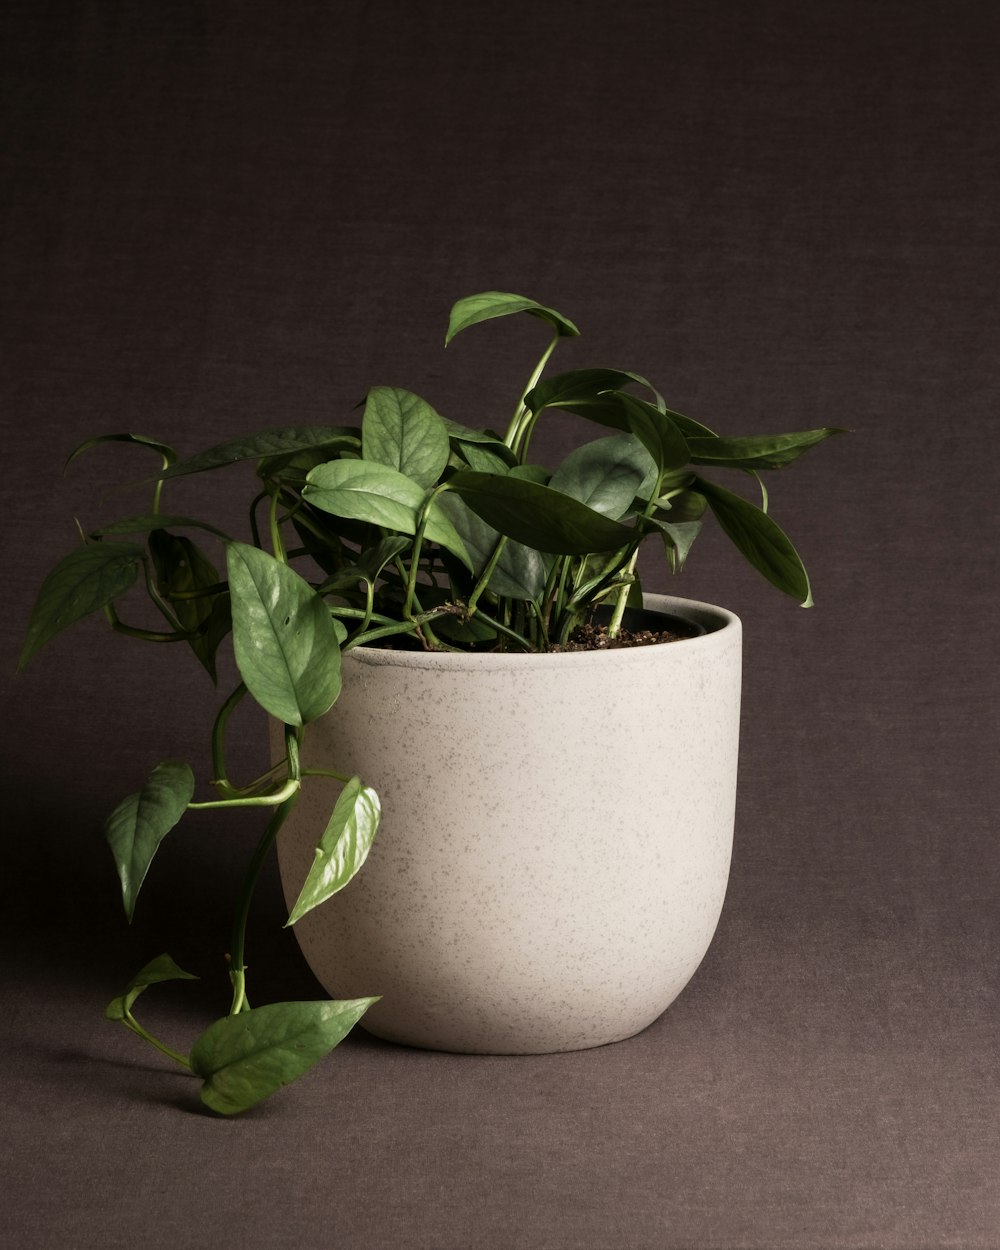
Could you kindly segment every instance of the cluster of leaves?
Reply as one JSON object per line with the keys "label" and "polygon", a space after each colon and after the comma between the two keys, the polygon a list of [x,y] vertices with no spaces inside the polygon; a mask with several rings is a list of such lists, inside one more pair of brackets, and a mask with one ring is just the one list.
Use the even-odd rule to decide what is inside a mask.
{"label": "cluster of leaves", "polygon": [[[154,450],[162,459],[150,510],[81,535],[83,542],[54,568],[41,587],[24,644],[21,665],[73,622],[98,611],[122,634],[155,641],[186,642],[214,682],[218,649],[229,634],[242,681],[221,706],[213,732],[212,801],[194,802],[195,776],[187,763],[159,764],[143,788],[116,807],[106,826],[129,919],[157,846],[188,809],[263,806],[273,813],[250,862],[229,952],[233,997],[229,1015],[209,1028],[187,1057],[175,1053],[147,1033],[131,1013],[137,996],[156,981],[187,976],[165,955],[142,970],[107,1012],[203,1078],[204,1101],[226,1114],[245,1109],[292,1079],[338,1042],[375,999],[248,1008],[242,940],[254,884],[282,824],[312,772],[299,762],[305,728],[329,710],[339,694],[341,650],[375,644],[451,650],[546,650],[561,643],[602,604],[611,609],[609,632],[616,633],[627,605],[642,602],[635,562],[646,539],[661,543],[671,570],[681,569],[709,513],[748,560],[773,584],[808,607],[812,600],[808,576],[792,544],[769,514],[760,472],[781,468],[837,430],[826,428],[773,436],[725,437],[667,407],[660,393],[636,372],[592,367],[541,378],[558,342],[579,333],[573,323],[551,308],[508,293],[489,292],[458,301],[452,311],[445,343],[473,324],[523,311],[546,324],[552,336],[503,434],[450,421],[412,391],[381,385],[368,391],[359,425],[288,427],[233,440],[181,461],[167,444],[135,434],[106,435],[78,447],[71,459],[98,443],[120,440]],[[379,824],[378,799],[361,779],[328,772],[344,784],[288,924],[345,887],[364,862]],[[258,477],[249,513],[251,543],[236,541],[211,522],[163,511],[161,494],[173,479],[252,462]],[[247,693],[284,727],[285,757],[260,778],[238,787],[226,775],[224,741],[229,715]],[[579,446],[551,471],[528,458],[532,432],[544,412],[558,408],[612,431]],[[167,627],[157,631],[122,620],[119,603],[140,579]],[[734,469],[755,478],[762,492],[760,506],[703,475],[706,469]],[[188,534],[207,534],[224,548],[225,574]]]}

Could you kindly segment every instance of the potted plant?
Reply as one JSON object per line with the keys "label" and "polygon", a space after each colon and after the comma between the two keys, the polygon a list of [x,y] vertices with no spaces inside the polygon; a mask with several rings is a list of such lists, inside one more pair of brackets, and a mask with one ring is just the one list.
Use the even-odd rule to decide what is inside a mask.
{"label": "potted plant", "polygon": [[[209,797],[198,798],[190,764],[166,760],[105,822],[129,920],[158,845],[189,809],[242,808],[265,821],[247,869],[227,956],[231,1007],[182,1055],[146,1032],[133,1008],[149,985],[188,975],[166,954],[145,966],[106,1011],[201,1079],[204,1103],[226,1115],[244,1110],[310,1068],[361,1019],[378,1035],[438,1048],[518,1052],[590,1046],[628,1036],[652,1021],[681,989],[708,947],[723,900],[731,848],[739,699],[740,624],[730,612],[709,605],[642,593],[635,568],[642,543],[659,543],[673,572],[682,569],[705,516],[711,516],[770,583],[808,607],[810,582],[792,544],[769,514],[760,472],[781,468],[837,430],[825,428],[775,436],[725,437],[675,411],[640,374],[594,367],[541,377],[554,348],[578,329],[556,310],[510,293],[485,292],[454,304],[445,342],[474,324],[520,312],[541,321],[551,337],[503,432],[448,421],[413,392],[379,385],[368,392],[360,422],[267,430],[179,459],[171,446],[137,434],[108,434],[76,448],[70,460],[103,440],[127,441],[161,456],[148,511],[93,530],[45,577],[19,659],[22,667],[56,634],[90,613],[103,612],[116,632],[153,641],[185,642],[213,680],[218,649],[230,635],[241,680],[214,717]],[[255,884],[276,844],[295,931],[314,969],[335,999],[249,1006],[244,935]],[[162,498],[176,478],[250,462],[257,468],[246,543],[204,520],[172,514]],[[247,695],[271,718],[274,767],[239,785],[227,775],[225,741],[231,713]],[[551,469],[530,460],[531,433],[552,408],[578,415],[594,434]],[[120,603],[140,581],[166,628],[129,625]],[[762,492],[759,506],[704,474],[720,468],[750,475]],[[365,872],[343,893],[372,851],[384,804],[387,824]]]}

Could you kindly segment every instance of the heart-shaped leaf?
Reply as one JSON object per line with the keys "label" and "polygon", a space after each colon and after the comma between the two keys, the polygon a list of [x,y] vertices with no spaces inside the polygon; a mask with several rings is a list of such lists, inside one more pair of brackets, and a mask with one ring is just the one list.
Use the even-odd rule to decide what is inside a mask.
{"label": "heart-shaped leaf", "polygon": [[371,389],[368,393],[362,426],[362,454],[365,461],[386,465],[399,471],[425,489],[435,485],[447,463],[450,451],[449,436],[443,420],[431,405],[415,394],[399,388],[380,386]]}
{"label": "heart-shaped leaf", "polygon": [[267,1005],[218,1020],[198,1038],[190,1054],[191,1069],[205,1081],[200,1095],[205,1104],[223,1115],[232,1115],[246,1110],[299,1077],[336,1047],[378,998],[364,998],[344,1001],[286,1002]]}
{"label": "heart-shaped leaf", "polygon": [[56,635],[80,619],[106,606],[129,590],[136,581],[144,552],[140,546],[122,543],[94,543],[81,546],[59,561],[44,580],[37,596],[18,663],[18,670],[23,669],[33,656]]}
{"label": "heart-shaped leaf", "polygon": [[255,700],[272,715],[289,725],[306,724],[325,713],[337,698],[341,684],[341,658],[337,630],[323,599],[293,570],[267,553],[243,544],[229,544],[227,557],[232,606],[234,654],[242,677]]}
{"label": "heart-shaped leaf", "polygon": [[127,918],[131,923],[138,894],[151,862],[163,838],[178,823],[194,793],[195,782],[192,770],[185,762],[165,761],[156,766],[141,791],[125,798],[105,821],[104,833],[113,854],[121,883],[124,906]]}
{"label": "heart-shaped leaf", "polygon": [[343,889],[360,869],[367,857],[379,826],[381,810],[377,793],[362,783],[356,775],[346,783],[336,803],[328,824],[315,852],[315,858],[286,924],[291,926],[305,914]]}
{"label": "heart-shaped leaf", "polygon": [[785,534],[769,515],[740,496],[704,479],[695,478],[698,491],[704,496],[722,529],[752,565],[777,588],[797,599],[803,607],[812,606],[813,602],[808,575],[795,549]]}
{"label": "heart-shaped leaf", "polygon": [[452,307],[445,341],[446,345],[461,331],[479,322],[520,312],[525,312],[544,320],[554,327],[560,336],[577,336],[580,332],[574,324],[557,311],[521,296],[505,292],[489,291],[461,299]]}
{"label": "heart-shaped leaf", "polygon": [[496,475],[462,471],[449,478],[448,488],[457,492],[474,511],[495,529],[537,550],[559,555],[577,555],[628,548],[635,539],[635,531],[604,516],[569,496],[538,483],[511,475]]}
{"label": "heart-shaped leaf", "polygon": [[151,985],[167,981],[184,979],[193,980],[200,978],[181,969],[168,954],[162,954],[143,967],[130,981],[121,994],[111,1001],[105,1012],[106,1018],[119,1021],[124,1019],[141,993]]}

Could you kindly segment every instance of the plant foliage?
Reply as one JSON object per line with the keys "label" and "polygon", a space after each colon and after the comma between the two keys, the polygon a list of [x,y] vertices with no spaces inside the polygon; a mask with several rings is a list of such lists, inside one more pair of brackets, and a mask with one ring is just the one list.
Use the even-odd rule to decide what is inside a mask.
{"label": "plant foliage", "polygon": [[[220,443],[181,460],[169,445],[137,434],[104,434],[77,447],[69,460],[106,441],[123,442],[160,455],[149,511],[95,529],[44,578],[26,634],[20,667],[67,627],[99,611],[119,633],[152,641],[185,641],[214,683],[218,649],[230,634],[241,683],[220,705],[212,740],[211,799],[194,801],[196,778],[188,763],[166,761],[108,817],[104,830],[118,870],[129,921],[158,845],[190,808],[243,807],[271,814],[247,868],[228,956],[232,996],[229,1014],[210,1026],[186,1056],[148,1034],[131,1012],[140,993],[159,981],[190,978],[165,954],[145,967],[107,1008],[108,1017],[124,1024],[203,1080],[202,1100],[223,1115],[243,1111],[297,1077],[334,1048],[376,999],[248,1006],[244,949],[247,916],[258,874],[311,772],[299,762],[308,724],[330,711],[341,689],[341,651],[368,644],[446,650],[542,652],[560,644],[601,605],[610,609],[610,633],[618,632],[626,604],[642,595],[635,572],[639,550],[648,539],[661,547],[674,573],[687,561],[705,517],[712,517],[758,573],[806,607],[813,601],[807,573],[791,541],[769,513],[763,487],[760,506],[704,474],[723,470],[754,479],[784,466],[840,430],[828,427],[764,436],[724,436],[669,408],[653,384],[633,371],[592,367],[541,377],[555,346],[580,332],[563,314],[522,296],[492,291],[459,300],[452,309],[445,341],[480,323],[524,312],[547,327],[551,337],[502,434],[449,420],[423,398],[403,388],[379,386],[368,391],[359,422],[271,429]],[[348,885],[367,857],[380,823],[379,798],[360,778],[332,773],[343,785],[287,923],[292,924]],[[249,465],[256,471],[247,542],[234,540],[213,522],[163,511],[161,495],[177,478]],[[235,785],[226,774],[224,740],[231,713],[247,694],[283,727],[285,751],[274,767],[249,784]],[[576,415],[593,434],[551,468],[528,459],[533,431],[553,408]],[[166,627],[154,630],[122,621],[119,606],[140,582]]]}

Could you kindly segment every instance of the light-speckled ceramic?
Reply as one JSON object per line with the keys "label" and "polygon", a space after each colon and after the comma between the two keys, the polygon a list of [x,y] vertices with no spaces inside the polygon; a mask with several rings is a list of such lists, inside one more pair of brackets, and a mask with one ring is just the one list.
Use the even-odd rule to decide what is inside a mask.
{"label": "light-speckled ceramic", "polygon": [[[333,997],[384,996],[364,1018],[364,1027],[382,1038],[427,1048],[480,1053],[538,1053],[591,1047],[630,1037],[654,1021],[679,993],[701,962],[716,928],[726,889],[733,836],[740,696],[741,625],[733,614],[704,603],[649,595],[646,606],[696,619],[709,631],[696,638],[646,648],[551,655],[465,655],[357,649],[344,656],[344,691],[331,713],[308,732],[307,753],[342,771],[357,772],[380,793],[384,820],[368,862],[347,889],[299,921],[294,930],[315,974]],[[289,902],[297,895],[336,795],[336,784],[313,779],[278,840],[281,874]]]}

